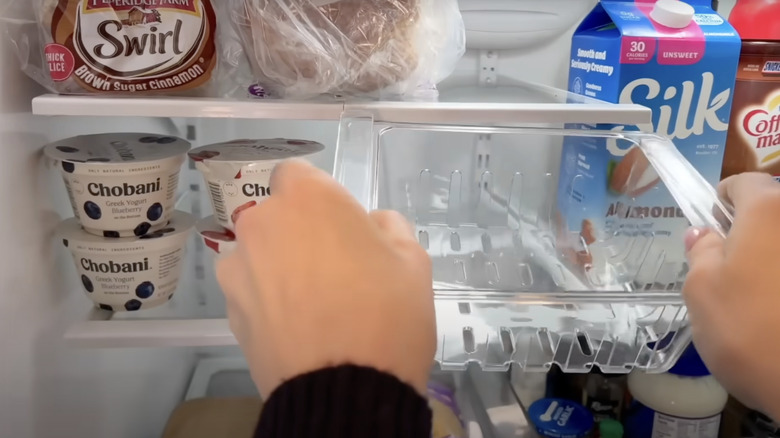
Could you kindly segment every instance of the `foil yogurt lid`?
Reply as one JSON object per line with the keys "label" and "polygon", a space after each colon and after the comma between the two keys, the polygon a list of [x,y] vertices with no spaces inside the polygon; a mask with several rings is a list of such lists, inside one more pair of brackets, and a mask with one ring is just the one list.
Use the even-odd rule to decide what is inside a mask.
{"label": "foil yogurt lid", "polygon": [[177,137],[156,134],[134,133],[110,133],[78,136],[54,142],[44,147],[44,154],[56,160],[71,163],[85,163],[99,165],[134,164],[159,161],[184,155],[191,147],[191,143]]}
{"label": "foil yogurt lid", "polygon": [[325,147],[320,143],[308,140],[286,139],[278,138],[276,139],[242,139],[209,145],[194,149],[188,153],[190,158],[197,162],[238,162],[242,163],[259,161],[280,160],[308,155],[322,151]]}

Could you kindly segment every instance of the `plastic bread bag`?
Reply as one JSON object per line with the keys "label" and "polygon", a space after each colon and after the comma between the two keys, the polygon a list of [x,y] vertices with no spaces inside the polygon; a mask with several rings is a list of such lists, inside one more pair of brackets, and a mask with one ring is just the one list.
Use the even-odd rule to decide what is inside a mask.
{"label": "plastic bread bag", "polygon": [[[225,0],[187,0],[177,1],[155,0],[134,1],[116,0],[14,0],[9,2],[0,19],[0,26],[15,49],[23,71],[50,91],[63,94],[107,94],[111,95],[142,94],[219,96],[230,95],[240,68],[245,59],[239,38],[229,38],[235,31],[229,21],[231,15]],[[222,27],[230,31],[220,36]]]}
{"label": "plastic bread bag", "polygon": [[451,386],[442,381],[438,381],[434,379],[429,382],[427,391],[429,404],[433,414],[432,438],[466,438],[466,434],[461,416],[461,412],[455,398],[455,393]]}
{"label": "plastic bread bag", "polygon": [[302,98],[325,94],[373,96],[401,96],[406,98],[436,94],[435,85],[451,74],[465,50],[465,29],[457,0],[232,0],[236,24],[243,41],[246,54],[258,84],[268,93],[276,97]]}

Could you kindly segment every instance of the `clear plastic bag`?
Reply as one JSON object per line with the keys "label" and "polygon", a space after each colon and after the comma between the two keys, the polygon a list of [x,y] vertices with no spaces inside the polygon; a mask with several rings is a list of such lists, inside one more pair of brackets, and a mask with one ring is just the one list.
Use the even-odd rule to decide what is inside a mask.
{"label": "clear plastic bag", "polygon": [[465,51],[465,29],[457,0],[232,0],[234,18],[253,72],[260,86],[274,96],[300,98],[323,94],[421,97],[437,95],[435,85],[450,74]]}
{"label": "clear plastic bag", "polygon": [[116,95],[139,94],[225,96],[237,94],[250,77],[240,78],[242,68],[249,72],[240,42],[229,21],[232,14],[226,0],[190,0],[183,2],[152,0],[144,2],[118,2],[111,0],[10,0],[0,16],[0,27],[14,48],[23,71],[50,91],[62,94],[99,94]]}

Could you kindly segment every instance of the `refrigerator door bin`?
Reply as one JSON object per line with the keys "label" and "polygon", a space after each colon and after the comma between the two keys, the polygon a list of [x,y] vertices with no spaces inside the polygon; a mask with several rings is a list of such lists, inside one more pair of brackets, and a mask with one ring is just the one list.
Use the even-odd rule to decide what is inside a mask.
{"label": "refrigerator door bin", "polygon": [[[391,209],[399,211],[416,226],[418,240],[432,257],[439,335],[438,362],[446,369],[461,369],[475,361],[485,369],[506,370],[513,362],[529,370],[545,370],[555,362],[568,372],[587,372],[597,363],[604,372],[626,373],[635,368],[660,372],[670,367],[690,340],[685,308],[679,294],[687,269],[681,237],[636,227],[637,220],[669,214],[678,216],[675,225],[683,232],[688,225],[715,227],[721,233],[727,232],[731,219],[715,192],[667,139],[637,132],[374,122],[373,112],[353,111],[342,118],[337,149],[335,176],[369,209]],[[591,188],[579,186],[581,173],[559,183],[562,154],[564,142],[608,141],[621,149],[638,148],[658,184],[650,190],[669,190],[677,204],[672,210],[642,206],[642,197],[619,196],[620,212],[596,238],[568,229],[560,218],[570,209],[581,208],[573,197],[576,191],[583,193]],[[635,175],[639,165],[634,165],[627,174]]]}

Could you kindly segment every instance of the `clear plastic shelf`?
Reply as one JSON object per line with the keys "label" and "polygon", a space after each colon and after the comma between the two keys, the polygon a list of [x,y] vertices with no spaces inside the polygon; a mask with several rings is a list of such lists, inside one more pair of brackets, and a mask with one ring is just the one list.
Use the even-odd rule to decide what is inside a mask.
{"label": "clear plastic shelf", "polygon": [[[419,241],[432,258],[439,333],[438,361],[445,368],[460,369],[474,362],[490,370],[506,370],[513,362],[528,370],[541,371],[556,363],[569,372],[588,372],[596,363],[606,372],[626,373],[635,368],[662,372],[673,364],[690,340],[686,311],[679,293],[687,270],[682,239],[631,228],[631,214],[616,217],[615,225],[590,242],[561,226],[561,210],[578,207],[560,200],[559,179],[564,141],[594,138],[617,142],[624,148],[638,148],[661,181],[653,190],[669,190],[678,205],[671,210],[683,216],[680,225],[712,226],[724,234],[732,221],[713,189],[681,155],[670,141],[644,133],[570,129],[375,122],[376,112],[355,110],[342,118],[334,175],[369,209],[392,209],[401,212],[415,225]],[[645,212],[637,199],[626,195],[621,201],[627,212]]]}

